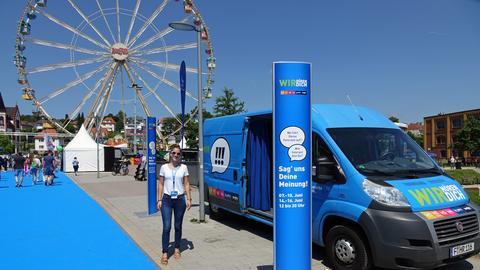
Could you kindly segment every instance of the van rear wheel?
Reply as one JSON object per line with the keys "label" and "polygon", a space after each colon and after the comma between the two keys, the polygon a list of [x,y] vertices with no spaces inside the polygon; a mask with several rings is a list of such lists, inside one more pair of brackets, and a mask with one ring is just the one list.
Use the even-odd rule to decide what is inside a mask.
{"label": "van rear wheel", "polygon": [[211,219],[218,220],[221,216],[221,209],[213,205],[209,202],[209,206],[208,211],[209,209],[209,215]]}
{"label": "van rear wheel", "polygon": [[371,260],[363,238],[359,235],[350,227],[342,225],[337,225],[329,230],[326,237],[326,254],[334,269],[343,270],[367,270],[371,268]]}

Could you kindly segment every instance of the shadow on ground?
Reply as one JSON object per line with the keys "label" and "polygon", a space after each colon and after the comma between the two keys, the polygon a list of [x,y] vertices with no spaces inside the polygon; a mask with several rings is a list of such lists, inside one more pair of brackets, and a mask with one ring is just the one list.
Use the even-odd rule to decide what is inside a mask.
{"label": "shadow on ground", "polygon": [[[218,222],[224,225],[239,231],[241,230],[245,230],[253,234],[273,242],[273,227],[259,222],[254,220],[249,219],[229,212],[220,210],[218,214],[213,219]],[[328,265],[324,258],[325,258],[325,253],[324,248],[312,243],[312,258],[317,261],[321,262],[323,264]],[[273,265],[260,265],[262,266],[257,266],[257,270],[274,270]],[[207,214],[209,214],[209,211],[207,207]]]}
{"label": "shadow on ground", "polygon": [[[188,239],[182,238],[180,244],[180,252],[182,252],[182,253],[186,250],[192,250],[194,249],[194,245],[192,241],[186,240]],[[174,253],[174,243],[173,241],[169,243],[168,252],[168,258],[172,257]]]}
{"label": "shadow on ground", "polygon": [[[211,215],[211,218],[220,223],[236,230],[244,230],[263,238],[273,242],[273,227],[270,226],[229,212],[220,210],[214,219]],[[328,267],[332,267],[330,263],[326,259],[325,249],[315,244],[312,244],[312,259],[320,262]],[[436,270],[468,270],[475,269],[474,265],[468,261],[463,260],[443,267],[436,268]],[[272,270],[274,269],[273,265],[261,265],[257,266],[257,270]],[[383,268],[374,268],[374,270],[388,270]],[[209,214],[209,210],[206,206],[206,213]]]}

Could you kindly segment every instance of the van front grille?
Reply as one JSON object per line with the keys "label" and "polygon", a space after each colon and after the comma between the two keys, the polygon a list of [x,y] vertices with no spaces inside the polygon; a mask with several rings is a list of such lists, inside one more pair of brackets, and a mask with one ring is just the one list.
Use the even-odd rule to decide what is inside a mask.
{"label": "van front grille", "polygon": [[476,236],[479,232],[479,228],[478,219],[476,214],[471,214],[469,215],[465,215],[449,219],[434,222],[434,226],[437,237],[440,245],[446,245],[462,241],[470,238]]}

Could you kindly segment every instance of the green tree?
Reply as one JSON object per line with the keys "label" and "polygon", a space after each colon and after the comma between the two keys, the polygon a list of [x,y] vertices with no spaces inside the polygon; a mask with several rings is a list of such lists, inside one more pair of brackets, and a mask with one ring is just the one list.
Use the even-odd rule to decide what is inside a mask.
{"label": "green tree", "polygon": [[67,130],[72,133],[76,133],[77,131],[77,129],[70,123],[65,127],[66,129]]}
{"label": "green tree", "polygon": [[[193,119],[185,125],[185,133],[186,143],[189,148],[198,148],[198,121],[195,117],[195,119]],[[204,121],[209,118],[213,118],[213,114],[204,109],[203,112],[203,119]],[[196,111],[196,106],[188,115],[189,116],[194,113],[195,109]],[[187,115],[186,115],[185,119],[188,119]]]}
{"label": "green tree", "polygon": [[423,148],[424,136],[422,135],[416,135],[409,131],[407,131],[407,133],[411,138],[415,140],[418,145]]}
{"label": "green tree", "polygon": [[[198,121],[196,117],[195,117],[185,124],[184,129],[184,135],[186,142],[188,148],[198,148]],[[162,134],[164,137],[168,136],[177,130],[180,130],[176,134],[180,135],[181,131],[181,124],[175,118],[171,117],[167,117],[162,119]],[[204,109],[203,112],[203,120],[214,117],[211,113]],[[185,120],[189,119],[194,112],[195,112],[196,108],[195,108],[189,113],[185,113]],[[177,118],[181,120],[181,114],[177,114]]]}
{"label": "green tree", "polygon": [[399,118],[398,118],[394,116],[390,116],[389,119],[390,120],[395,123],[399,123]]}
{"label": "green tree", "polygon": [[213,109],[215,116],[219,116],[230,115],[239,113],[244,112],[246,112],[245,106],[245,102],[244,101],[240,101],[240,99],[234,95],[233,89],[230,89],[226,87],[224,87],[223,92],[223,96],[222,96],[216,98],[216,102],[213,108]]}
{"label": "green tree", "polygon": [[23,121],[31,123],[35,122],[39,120],[40,120],[40,118],[38,114],[33,114],[31,115],[21,115],[20,117],[21,121]]}
{"label": "green tree", "polygon": [[[116,121],[115,126],[115,131],[121,132],[121,130],[124,130],[124,121],[125,115],[123,111],[119,111],[114,117],[112,114],[112,118]],[[109,115],[111,115],[110,113]]]}
{"label": "green tree", "polygon": [[0,135],[0,146],[1,150],[0,152],[5,153],[6,153],[10,154],[14,152],[15,145],[14,147],[14,145],[9,137],[4,135]]}
{"label": "green tree", "polygon": [[[165,137],[169,136],[171,134],[177,130],[181,125],[178,122],[174,117],[166,117],[162,119],[162,135]],[[166,139],[168,139],[167,137]]]}
{"label": "green tree", "polygon": [[79,114],[78,114],[76,118],[77,126],[80,128],[83,124],[85,120],[84,114],[83,112]]}
{"label": "green tree", "polygon": [[480,151],[480,119],[472,116],[470,116],[465,123],[464,127],[454,135],[454,148],[463,151],[468,151],[472,154],[479,153]]}

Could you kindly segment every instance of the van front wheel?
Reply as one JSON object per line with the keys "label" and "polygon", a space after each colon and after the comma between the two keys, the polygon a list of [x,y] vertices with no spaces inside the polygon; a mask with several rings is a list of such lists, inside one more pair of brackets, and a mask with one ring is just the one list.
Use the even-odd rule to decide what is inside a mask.
{"label": "van front wheel", "polygon": [[342,225],[337,225],[330,229],[326,237],[326,254],[334,269],[343,270],[366,270],[371,268],[371,261],[369,257],[368,251],[364,241],[352,228]]}

